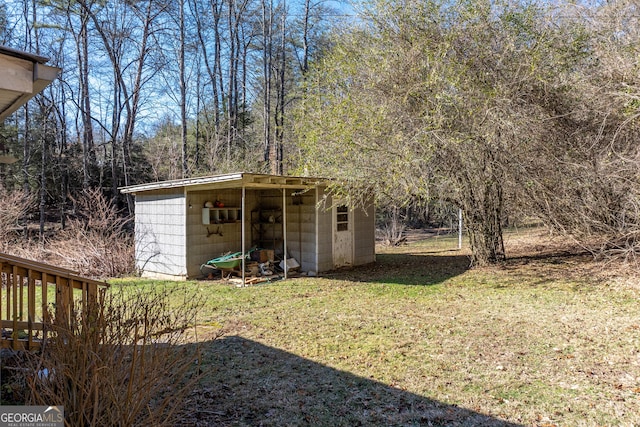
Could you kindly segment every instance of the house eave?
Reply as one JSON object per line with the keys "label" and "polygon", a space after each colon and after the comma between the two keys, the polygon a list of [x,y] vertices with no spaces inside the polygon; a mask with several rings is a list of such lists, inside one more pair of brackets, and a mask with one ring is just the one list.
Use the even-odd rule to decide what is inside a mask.
{"label": "house eave", "polygon": [[57,78],[60,68],[43,64],[49,60],[44,57],[0,46],[0,66],[3,70],[3,78],[0,82],[0,123],[43,90],[48,85]]}

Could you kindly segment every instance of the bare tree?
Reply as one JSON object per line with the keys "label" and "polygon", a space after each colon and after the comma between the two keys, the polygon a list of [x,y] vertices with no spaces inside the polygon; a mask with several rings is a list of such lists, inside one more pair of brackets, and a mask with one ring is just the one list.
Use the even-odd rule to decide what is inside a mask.
{"label": "bare tree", "polygon": [[276,151],[275,146],[272,140],[271,127],[271,97],[272,77],[273,45],[273,37],[272,33],[273,23],[273,4],[272,0],[262,0],[262,55],[263,77],[263,128],[264,150],[264,160],[266,164],[270,164],[270,159],[274,159]]}
{"label": "bare tree", "polygon": [[280,44],[278,55],[279,59],[277,67],[278,75],[276,84],[277,88],[276,104],[276,108],[274,120],[275,128],[275,136],[273,146],[274,153],[270,153],[271,173],[276,174],[283,174],[283,153],[285,126],[285,108],[286,88],[287,82],[286,78],[287,58],[287,47],[286,43],[287,37],[287,13],[286,1],[283,0],[281,7]]}
{"label": "bare tree", "polygon": [[[142,87],[158,70],[148,69],[149,45],[153,31],[153,23],[164,10],[163,4],[150,0],[131,3],[114,12],[109,21],[102,20],[105,9],[96,7],[85,0],[77,0],[90,18],[106,52],[111,65],[113,76],[111,125],[109,131],[111,140],[112,184],[112,192],[114,199],[118,193],[117,188],[120,183],[120,166],[118,160],[122,160],[122,184],[129,186],[131,169],[131,150],[142,97]],[[134,211],[130,200],[128,200],[130,212]],[[127,45],[134,40],[136,44],[132,46]]]}
{"label": "bare tree", "polygon": [[188,164],[187,130],[187,110],[186,112],[187,94],[185,68],[185,47],[186,43],[185,20],[185,0],[179,0],[179,25],[180,33],[179,40],[179,56],[178,60],[179,64],[180,107],[181,133],[182,159],[182,175],[184,179],[189,175]]}

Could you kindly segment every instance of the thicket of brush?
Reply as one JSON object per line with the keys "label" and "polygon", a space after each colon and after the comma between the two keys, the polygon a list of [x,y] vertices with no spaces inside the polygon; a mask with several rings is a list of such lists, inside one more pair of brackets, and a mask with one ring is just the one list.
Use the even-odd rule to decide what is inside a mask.
{"label": "thicket of brush", "polygon": [[80,273],[94,277],[116,277],[129,274],[134,272],[134,242],[133,229],[130,225],[132,218],[122,215],[115,204],[104,196],[99,190],[87,190],[74,201],[74,211],[64,229],[51,238],[45,248],[47,259],[56,264],[65,266]]}
{"label": "thicket of brush", "polygon": [[149,290],[131,289],[125,286],[102,293],[100,304],[90,310],[77,307],[72,313],[74,321],[71,327],[56,326],[54,316],[50,329],[52,338],[45,343],[40,353],[27,356],[25,366],[21,370],[27,389],[27,405],[64,405],[66,426],[166,426],[180,424],[181,417],[191,409],[185,406],[185,397],[199,380],[198,345],[186,341],[184,333],[195,325],[196,315],[202,305],[201,300],[180,290],[161,288]]}
{"label": "thicket of brush", "polygon": [[115,204],[98,190],[86,190],[72,201],[73,208],[65,214],[64,227],[59,223],[46,223],[43,231],[39,230],[37,222],[29,219],[35,208],[35,199],[21,191],[9,191],[0,186],[0,197],[5,203],[0,215],[0,251],[23,257],[64,267],[92,277],[116,277],[134,273],[135,268],[134,255],[134,235],[130,217],[122,215]]}

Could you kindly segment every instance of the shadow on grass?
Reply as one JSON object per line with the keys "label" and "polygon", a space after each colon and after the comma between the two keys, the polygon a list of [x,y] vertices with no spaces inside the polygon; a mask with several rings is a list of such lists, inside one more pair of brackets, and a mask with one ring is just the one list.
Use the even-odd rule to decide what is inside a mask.
{"label": "shadow on grass", "polygon": [[[470,264],[469,257],[464,255],[434,255],[435,252],[422,253],[378,254],[376,258],[376,263],[337,270],[323,275],[323,276],[341,280],[347,280],[351,281],[411,285],[421,285],[425,286],[439,284],[468,270]],[[445,251],[449,254],[454,251]],[[446,252],[437,252],[441,254]]]}
{"label": "shadow on grass", "polygon": [[493,417],[423,397],[368,378],[364,378],[320,364],[287,352],[236,336],[231,336],[206,343],[202,350],[203,367],[206,371],[202,388],[196,393],[193,424],[200,426],[423,426],[517,426]]}

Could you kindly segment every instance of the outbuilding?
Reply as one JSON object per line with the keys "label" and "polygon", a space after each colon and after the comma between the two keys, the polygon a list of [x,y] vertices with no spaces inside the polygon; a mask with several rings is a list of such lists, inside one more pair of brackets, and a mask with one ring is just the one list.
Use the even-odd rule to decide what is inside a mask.
{"label": "outbuilding", "polygon": [[335,198],[327,191],[327,179],[243,173],[228,174],[151,183],[120,188],[122,193],[135,195],[135,250],[137,267],[144,277],[179,279],[193,278],[201,275],[201,265],[211,259],[230,252],[247,253],[248,249],[259,248],[271,252],[276,261],[292,258],[302,271],[315,274],[346,266],[364,265],[375,261],[375,220],[373,200],[357,203],[357,207]]}

